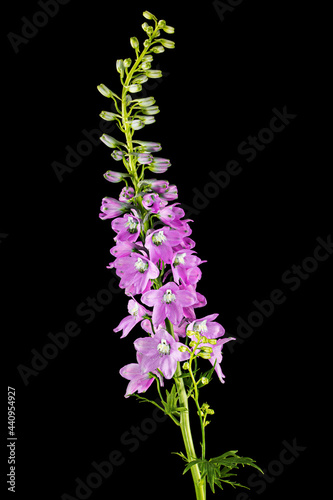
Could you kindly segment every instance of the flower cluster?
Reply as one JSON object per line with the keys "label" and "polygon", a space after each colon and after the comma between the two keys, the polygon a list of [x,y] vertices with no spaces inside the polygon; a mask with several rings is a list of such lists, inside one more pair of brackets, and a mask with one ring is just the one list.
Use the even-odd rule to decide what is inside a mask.
{"label": "flower cluster", "polygon": [[[112,112],[103,111],[100,116],[107,120],[115,120],[119,129],[125,134],[126,142],[121,142],[105,133],[101,138],[102,142],[113,150],[111,156],[116,161],[122,161],[127,173],[108,171],[103,176],[111,183],[125,182],[117,198],[105,197],[102,201],[100,216],[103,220],[110,219],[115,243],[110,252],[113,258],[108,267],[114,269],[120,280],[119,285],[128,297],[128,314],[113,331],[122,333],[121,338],[126,337],[139,322],[146,335],[134,340],[137,363],[128,364],[120,370],[120,374],[130,381],[125,396],[146,391],[156,377],[163,386],[163,380],[173,378],[178,362],[189,360],[192,346],[187,344],[187,331],[200,334],[208,340],[199,347],[213,366],[221,382],[225,380],[220,365],[222,359],[222,347],[230,338],[222,338],[226,331],[216,320],[218,313],[197,318],[197,310],[206,305],[206,298],[197,291],[197,285],[201,277],[200,265],[204,263],[197,255],[194,242],[191,236],[190,220],[185,218],[184,211],[177,202],[178,194],[177,187],[166,180],[145,177],[146,170],[155,174],[165,173],[171,165],[170,160],[155,155],[162,149],[160,143],[133,139],[134,132],[155,121],[154,117],[159,111],[153,97],[134,98],[133,94],[140,92],[143,83],[149,79],[161,77],[161,71],[150,69],[154,54],[174,47],[174,42],[160,37],[161,30],[171,34],[175,30],[163,21],[158,21],[150,12],[144,12],[145,19],[156,21],[154,27],[145,22],[142,27],[148,36],[143,45],[141,53],[138,38],[132,37],[130,41],[136,53],[136,62],[132,65],[131,59],[117,60],[117,68],[123,88],[122,97],[118,96],[102,84],[97,88],[105,97],[114,99],[114,108]],[[209,351],[204,348],[213,344]]]}

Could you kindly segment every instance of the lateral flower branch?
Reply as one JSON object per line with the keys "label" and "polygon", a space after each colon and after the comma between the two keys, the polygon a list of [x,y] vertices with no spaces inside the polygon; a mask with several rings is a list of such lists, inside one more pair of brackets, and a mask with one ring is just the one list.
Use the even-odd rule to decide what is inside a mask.
{"label": "lateral flower branch", "polygon": [[[162,149],[160,143],[134,139],[134,133],[155,122],[155,117],[160,111],[153,97],[138,97],[144,83],[150,78],[160,78],[163,72],[151,68],[155,55],[176,47],[174,42],[162,36],[162,32],[172,35],[175,29],[146,10],[143,15],[147,21],[141,25],[147,37],[141,45],[136,37],[130,37],[130,43],[135,52],[135,59],[117,59],[116,66],[123,92],[119,96],[102,83],[97,87],[100,93],[113,101],[113,111],[102,111],[100,115],[104,120],[115,121],[123,137],[121,141],[104,133],[99,139],[112,150],[111,157],[124,165],[124,171],[107,171],[103,176],[111,183],[125,182],[118,198],[106,197],[102,199],[100,219],[112,219],[111,226],[116,235],[110,252],[115,259],[106,267],[113,268],[120,279],[119,286],[128,297],[128,314],[113,331],[122,333],[121,338],[126,337],[139,322],[143,335],[135,340],[136,362],[128,364],[120,369],[121,376],[128,380],[125,398],[131,395],[158,406],[180,428],[186,451],[178,453],[186,463],[184,473],[191,470],[197,500],[206,500],[206,481],[213,491],[227,483],[234,487],[241,485],[233,480],[234,472],[241,464],[259,468],[251,458],[238,456],[236,451],[230,451],[218,457],[207,459],[205,430],[214,409],[199,400],[199,391],[209,383],[215,373],[222,384],[225,378],[221,366],[223,345],[233,339],[224,337],[225,329],[216,321],[217,313],[197,318],[197,310],[208,304],[206,298],[196,290],[201,276],[200,265],[205,262],[197,256],[188,219],[184,219],[185,213],[175,201],[178,197],[177,187],[166,180],[145,177],[145,173],[164,174],[171,165],[170,160],[154,155]],[[190,411],[197,417],[201,431],[200,454],[193,441],[190,422]],[[143,395],[155,381],[160,400],[150,400]],[[208,363],[203,370],[199,365]]]}

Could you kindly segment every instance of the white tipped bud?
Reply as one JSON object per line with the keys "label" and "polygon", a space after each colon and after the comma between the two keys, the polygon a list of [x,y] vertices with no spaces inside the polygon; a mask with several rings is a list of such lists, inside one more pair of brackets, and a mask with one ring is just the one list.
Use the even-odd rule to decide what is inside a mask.
{"label": "white tipped bud", "polygon": [[137,49],[139,48],[139,42],[137,38],[138,37],[132,37],[131,36],[130,41],[132,48]]}
{"label": "white tipped bud", "polygon": [[162,76],[162,71],[160,70],[149,70],[145,73],[148,78],[161,78]]}
{"label": "white tipped bud", "polygon": [[101,84],[97,86],[98,91],[104,96],[110,99],[113,94],[111,90],[103,84]]}
{"label": "white tipped bud", "polygon": [[138,76],[132,80],[132,84],[142,84],[148,81],[148,76],[147,76],[143,74]]}
{"label": "white tipped bud", "polygon": [[170,40],[164,39],[159,39],[159,41],[163,46],[163,47],[171,49],[175,48],[175,42]]}
{"label": "white tipped bud", "polygon": [[142,62],[152,62],[153,60],[153,56],[150,54],[146,55],[145,55],[142,60],[144,61]]}
{"label": "white tipped bud", "polygon": [[151,48],[151,50],[152,52],[157,53],[161,53],[165,51],[164,47],[161,45],[157,45]]}
{"label": "white tipped bud", "polygon": [[171,26],[165,26],[162,28],[166,33],[171,34],[173,34],[175,32],[175,28]]}
{"label": "white tipped bud", "polygon": [[143,14],[144,17],[149,20],[155,19],[156,21],[156,17],[153,14],[148,11],[144,11]]}
{"label": "white tipped bud", "polygon": [[207,385],[209,383],[209,379],[207,377],[203,377],[201,378],[201,382],[203,385]]}
{"label": "white tipped bud", "polygon": [[131,58],[128,58],[124,60],[124,64],[125,68],[127,68],[131,66],[132,62]]}
{"label": "white tipped bud", "polygon": [[133,84],[128,87],[129,92],[133,93],[140,92],[142,89],[142,85],[140,84]]}
{"label": "white tipped bud", "polygon": [[119,72],[122,78],[124,74],[124,61],[121,59],[120,59],[116,61],[116,67],[118,74]]}
{"label": "white tipped bud", "polygon": [[103,119],[107,121],[114,121],[116,118],[118,116],[114,113],[106,111],[102,111],[99,116]]}

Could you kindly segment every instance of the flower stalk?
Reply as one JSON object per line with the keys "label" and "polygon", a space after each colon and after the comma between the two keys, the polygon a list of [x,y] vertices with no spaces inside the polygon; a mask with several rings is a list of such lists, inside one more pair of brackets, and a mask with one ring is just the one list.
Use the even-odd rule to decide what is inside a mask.
{"label": "flower stalk", "polygon": [[[120,369],[121,376],[129,381],[124,397],[135,396],[158,407],[180,428],[186,453],[178,453],[186,463],[184,473],[191,470],[195,490],[196,500],[206,500],[206,483],[214,491],[215,486],[222,488],[222,483],[227,483],[234,487],[242,485],[230,480],[239,464],[257,467],[252,459],[240,457],[233,451],[208,460],[206,456],[206,427],[209,423],[207,416],[215,413],[206,402],[200,406],[199,393],[210,381],[214,372],[222,384],[225,378],[221,366],[223,345],[233,338],[224,337],[225,331],[222,325],[215,321],[219,314],[211,314],[198,319],[196,310],[208,304],[206,298],[196,290],[201,277],[200,265],[204,263],[193,250],[195,243],[191,238],[191,228],[179,203],[173,203],[178,197],[178,188],[167,181],[144,177],[147,171],[156,174],[164,173],[171,165],[170,160],[153,155],[162,149],[160,143],[133,139],[134,134],[146,126],[154,123],[159,110],[154,97],[137,97],[148,78],[161,78],[162,72],[151,67],[155,55],[174,48],[174,42],[160,37],[162,31],[173,34],[175,29],[146,10],[142,15],[154,25],[145,22],[141,25],[147,36],[140,51],[139,39],[131,36],[130,44],[136,55],[133,64],[131,58],[117,60],[116,65],[122,87],[121,98],[102,83],[97,87],[102,96],[112,99],[116,111],[102,111],[100,116],[107,121],[114,121],[125,138],[124,142],[104,133],[100,139],[109,148],[113,149],[111,156],[115,161],[123,163],[127,173],[108,170],[103,176],[111,184],[126,183],[117,198],[107,197],[102,199],[100,219],[112,219],[111,226],[116,235],[110,252],[114,259],[107,267],[114,270],[119,278],[119,286],[129,298],[128,314],[113,331],[122,333],[121,338],[126,337],[139,323],[145,334],[134,341],[137,362],[126,365]],[[191,428],[190,415],[191,408],[190,399],[194,401],[201,431],[201,456],[196,454]],[[141,395],[155,382],[160,401],[151,400]],[[208,370],[202,372],[198,365],[201,360],[208,365]],[[172,383],[170,391],[163,386]]]}

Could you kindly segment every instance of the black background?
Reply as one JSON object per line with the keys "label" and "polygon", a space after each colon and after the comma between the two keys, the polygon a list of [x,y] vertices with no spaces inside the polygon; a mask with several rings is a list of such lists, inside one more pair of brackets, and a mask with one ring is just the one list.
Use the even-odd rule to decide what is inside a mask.
{"label": "black background", "polygon": [[[324,79],[321,30],[323,15],[318,8],[304,9],[302,2],[244,1],[221,18],[212,2],[116,2],[71,0],[51,19],[15,51],[7,34],[22,35],[23,16],[31,21],[41,8],[34,0],[8,5],[3,34],[3,97],[5,139],[2,152],[0,249],[1,259],[3,360],[7,367],[1,399],[6,402],[6,386],[16,387],[16,498],[60,499],[64,492],[75,497],[76,477],[84,481],[94,469],[91,463],[104,461],[116,449],[126,459],[88,498],[129,498],[139,494],[148,499],[161,495],[193,498],[190,474],[182,477],[182,459],[169,453],[184,450],[179,432],[171,421],[159,423],[133,453],[120,436],[152,419],[153,407],[123,397],[127,382],[119,376],[119,369],[136,358],[131,341],[141,334],[139,328],[123,341],[112,330],[127,313],[124,293],[113,293],[112,301],[91,316],[80,316],[77,309],[90,298],[102,297],[113,275],[106,268],[113,236],[109,222],[98,219],[101,197],[118,195],[118,186],[106,183],[102,173],[118,167],[105,146],[92,146],[89,154],[59,181],[51,164],[66,163],[67,146],[77,150],[86,130],[99,129],[101,109],[109,110],[109,102],[95,90],[100,82],[119,92],[119,81],[114,62],[120,58],[133,57],[129,36],[143,40],[142,11],[149,10],[177,29],[175,35],[164,35],[176,41],[176,48],[154,58],[164,75],[162,81],[150,81],[144,92],[155,97],[161,110],[156,123],[137,133],[138,138],[162,142],[161,155],[172,160],[172,168],[161,176],[178,185],[180,202],[194,208],[196,189],[203,193],[211,172],[219,173],[230,160],[237,160],[243,170],[228,186],[202,204],[206,206],[191,214],[193,234],[200,258],[207,260],[198,290],[206,296],[209,304],[198,313],[198,317],[217,312],[229,335],[238,336],[237,324],[255,310],[254,301],[268,300],[273,289],[281,289],[286,299],[246,340],[224,351],[225,386],[214,380],[202,395],[217,412],[207,430],[208,457],[233,449],[256,460],[261,467],[273,469],[286,440],[307,448],[264,488],[253,487],[248,498],[302,497],[315,484],[311,468],[328,436],[324,423],[327,408],[322,392],[327,376],[323,359],[330,327],[328,287],[333,258],[324,262],[293,291],[281,278],[284,273],[313,254],[319,236],[325,241],[332,230],[330,220],[329,165],[321,153],[328,142],[322,104]],[[77,322],[81,332],[42,369],[29,377],[26,385],[16,368],[21,364],[31,368],[32,348],[41,353],[50,340],[48,334],[61,332],[69,321]],[[250,162],[237,151],[239,144],[269,125],[274,109],[283,110],[297,116]],[[224,498],[241,500],[240,492],[226,487]],[[7,435],[5,416],[1,432],[4,449]],[[253,470],[246,469],[239,474],[244,483]]]}

